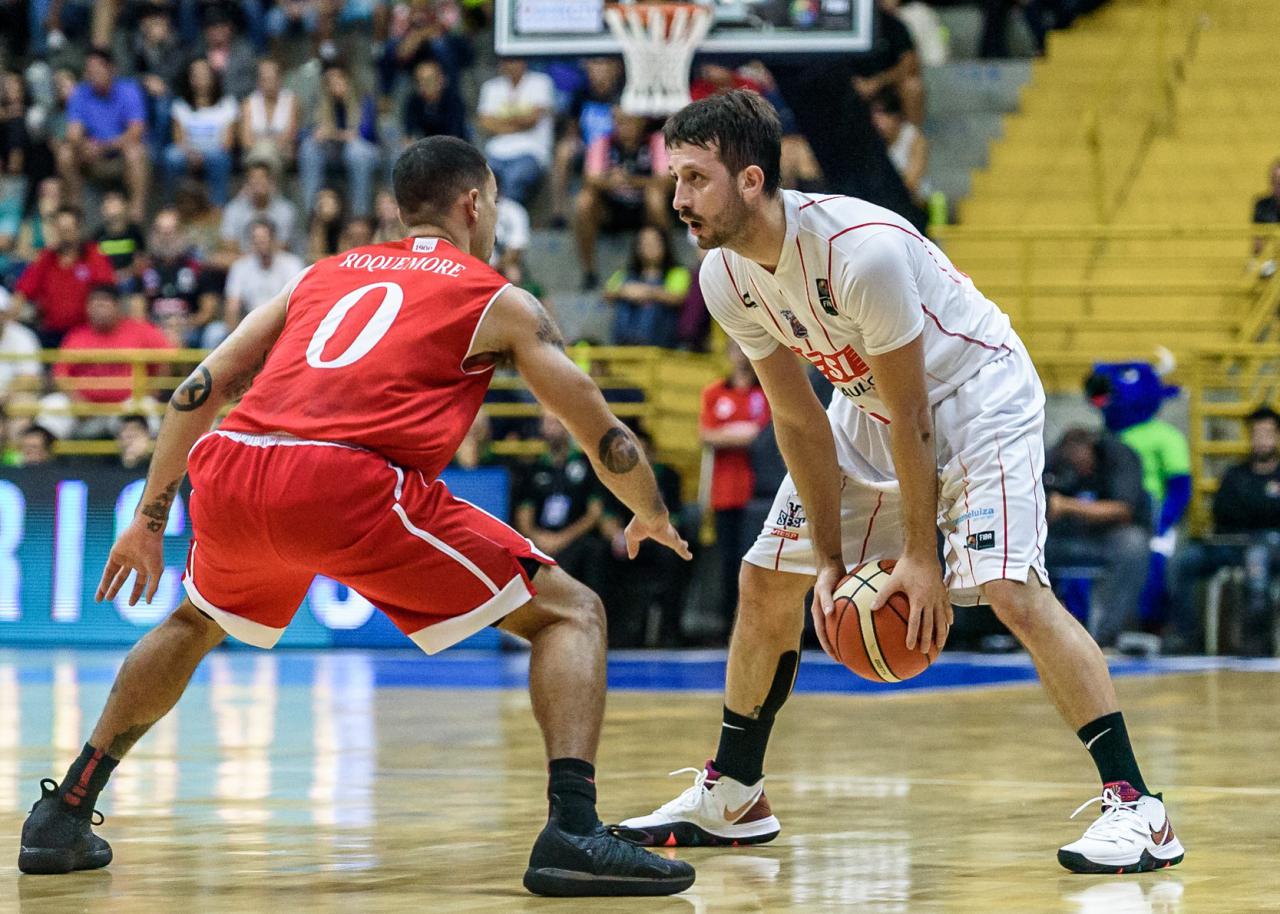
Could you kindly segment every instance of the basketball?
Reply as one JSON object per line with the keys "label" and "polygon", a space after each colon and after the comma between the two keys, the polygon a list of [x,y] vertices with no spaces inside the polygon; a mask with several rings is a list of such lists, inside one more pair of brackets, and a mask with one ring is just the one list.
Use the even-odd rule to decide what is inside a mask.
{"label": "basketball", "polygon": [[894,683],[915,677],[928,668],[940,651],[935,643],[927,655],[918,650],[907,650],[906,639],[909,616],[909,604],[906,595],[900,592],[893,594],[879,611],[872,612],[871,607],[878,591],[888,579],[896,563],[891,560],[881,560],[855,568],[836,588],[833,595],[833,612],[825,617],[826,635],[834,658],[860,677],[874,682]]}

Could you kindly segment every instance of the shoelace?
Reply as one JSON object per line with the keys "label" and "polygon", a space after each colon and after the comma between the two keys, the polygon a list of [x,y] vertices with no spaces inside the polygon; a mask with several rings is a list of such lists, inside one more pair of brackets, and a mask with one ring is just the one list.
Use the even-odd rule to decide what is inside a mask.
{"label": "shoelace", "polygon": [[705,768],[684,767],[669,773],[669,777],[690,773],[695,775],[694,784],[683,792],[676,798],[663,806],[660,811],[667,812],[695,808],[701,803],[707,772]]}
{"label": "shoelace", "polygon": [[1135,832],[1142,833],[1147,830],[1146,822],[1137,810],[1137,801],[1124,802],[1116,791],[1110,788],[1105,788],[1101,796],[1090,799],[1076,809],[1069,818],[1074,819],[1078,814],[1096,802],[1101,802],[1103,809],[1101,816],[1086,830],[1085,836],[1096,839],[1112,841],[1122,841]]}

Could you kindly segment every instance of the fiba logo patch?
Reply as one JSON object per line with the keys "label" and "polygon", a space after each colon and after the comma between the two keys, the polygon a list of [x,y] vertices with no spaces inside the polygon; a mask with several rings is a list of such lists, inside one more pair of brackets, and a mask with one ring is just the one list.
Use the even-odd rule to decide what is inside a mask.
{"label": "fiba logo patch", "polygon": [[798,540],[797,530],[805,524],[805,517],[802,505],[798,502],[789,500],[785,506],[780,509],[775,519],[775,526],[772,531],[772,535],[792,540]]}
{"label": "fiba logo patch", "polygon": [[816,278],[815,283],[819,303],[824,312],[832,316],[838,315],[830,290],[830,286],[826,279],[822,278]]}
{"label": "fiba logo patch", "polygon": [[809,333],[808,329],[801,323],[792,311],[783,308],[780,313],[789,323],[794,336],[802,339],[808,337]]}
{"label": "fiba logo patch", "polygon": [[970,534],[966,537],[965,548],[977,551],[985,550],[994,548],[996,544],[995,531],[986,531]]}

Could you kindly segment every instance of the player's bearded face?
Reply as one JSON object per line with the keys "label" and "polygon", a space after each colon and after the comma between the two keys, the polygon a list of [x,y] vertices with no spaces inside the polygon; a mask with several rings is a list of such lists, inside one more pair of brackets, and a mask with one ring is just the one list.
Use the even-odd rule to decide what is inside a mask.
{"label": "player's bearded face", "polygon": [[747,223],[748,207],[731,176],[726,173],[724,181],[714,188],[709,187],[705,192],[699,195],[695,203],[680,210],[680,218],[693,228],[695,241],[701,249],[708,250],[728,245]]}

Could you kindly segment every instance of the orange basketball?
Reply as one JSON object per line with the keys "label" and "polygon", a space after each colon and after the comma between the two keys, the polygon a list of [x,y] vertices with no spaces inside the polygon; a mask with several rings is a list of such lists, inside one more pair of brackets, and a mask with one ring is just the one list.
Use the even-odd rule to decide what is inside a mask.
{"label": "orange basketball", "polygon": [[834,612],[825,618],[826,633],[834,658],[860,677],[874,682],[895,683],[917,676],[925,670],[939,654],[935,644],[927,655],[918,649],[910,650],[905,646],[910,607],[906,595],[900,592],[893,594],[879,611],[872,612],[870,608],[879,589],[887,581],[895,563],[890,559],[858,566],[839,584],[833,594]]}

